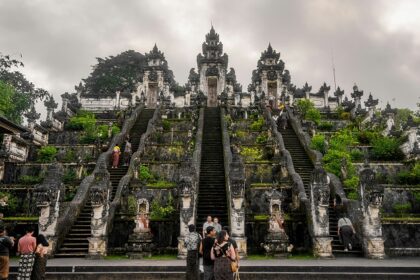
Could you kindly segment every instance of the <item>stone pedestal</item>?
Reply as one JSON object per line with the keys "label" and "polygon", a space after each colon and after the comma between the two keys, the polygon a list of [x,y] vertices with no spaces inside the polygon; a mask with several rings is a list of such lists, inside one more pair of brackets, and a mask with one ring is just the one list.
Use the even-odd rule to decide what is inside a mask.
{"label": "stone pedestal", "polygon": [[131,235],[130,236],[128,242],[127,255],[132,259],[140,259],[145,257],[149,257],[153,254],[151,253],[155,246],[153,243],[153,236],[150,231],[147,231],[143,232],[137,232]]}
{"label": "stone pedestal", "polygon": [[185,241],[184,237],[178,237],[178,253],[177,258],[182,260],[186,259],[187,255],[187,250],[185,245]]}
{"label": "stone pedestal", "polygon": [[313,251],[315,256],[319,258],[326,259],[330,259],[334,258],[333,254],[332,253],[332,248],[331,243],[333,239],[330,237],[314,237],[313,240]]}
{"label": "stone pedestal", "polygon": [[106,256],[107,250],[107,241],[105,237],[90,237],[92,238],[88,238],[89,243],[89,247],[88,254],[87,258],[94,259],[100,259]]}
{"label": "stone pedestal", "polygon": [[271,256],[275,258],[286,258],[288,255],[288,251],[289,239],[285,232],[281,231],[282,232],[274,232],[268,233],[265,239],[265,243],[263,244],[262,244],[267,256]]}
{"label": "stone pedestal", "polygon": [[245,237],[234,237],[232,238],[236,241],[238,248],[238,253],[240,258],[242,259],[247,257],[247,238]]}
{"label": "stone pedestal", "polygon": [[371,238],[367,237],[365,238],[364,239],[364,247],[363,245],[365,256],[372,259],[385,259],[384,240],[379,237],[375,237]]}

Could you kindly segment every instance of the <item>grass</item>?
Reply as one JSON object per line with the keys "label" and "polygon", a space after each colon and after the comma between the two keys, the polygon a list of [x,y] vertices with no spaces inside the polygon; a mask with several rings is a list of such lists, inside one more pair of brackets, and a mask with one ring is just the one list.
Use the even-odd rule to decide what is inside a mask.
{"label": "grass", "polygon": [[271,256],[261,255],[248,255],[246,259],[249,260],[254,260],[252,261],[259,260],[270,260],[275,258]]}
{"label": "grass", "polygon": [[405,216],[401,217],[396,216],[394,217],[383,217],[380,219],[384,222],[420,222],[420,217],[412,217],[408,216],[404,217]]}
{"label": "grass", "polygon": [[309,253],[300,253],[302,254],[298,254],[294,255],[292,254],[288,256],[288,259],[303,260],[310,260],[317,259],[316,257]]}
{"label": "grass", "polygon": [[177,185],[175,183],[162,180],[158,180],[157,182],[153,183],[149,183],[145,186],[148,188],[155,189],[162,189],[173,188]]}
{"label": "grass", "polygon": [[148,260],[175,260],[177,259],[177,255],[169,254],[164,254],[160,255],[153,255],[150,257],[146,257],[143,259]]}
{"label": "grass", "polygon": [[251,186],[249,187],[254,188],[271,188],[273,185],[273,183],[253,183],[249,185]]}
{"label": "grass", "polygon": [[6,217],[2,219],[5,221],[38,221],[39,217]]}
{"label": "grass", "polygon": [[125,260],[129,259],[128,256],[124,255],[107,255],[109,256],[105,256],[104,259],[105,260]]}

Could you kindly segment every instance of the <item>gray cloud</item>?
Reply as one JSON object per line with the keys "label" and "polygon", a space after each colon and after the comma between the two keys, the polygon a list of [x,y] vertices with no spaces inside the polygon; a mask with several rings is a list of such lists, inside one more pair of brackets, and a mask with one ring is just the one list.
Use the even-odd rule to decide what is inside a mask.
{"label": "gray cloud", "polygon": [[[46,88],[57,97],[65,91],[72,91],[75,84],[88,75],[96,61],[94,57],[103,57],[117,54],[130,48],[143,53],[150,51],[155,41],[165,54],[178,82],[182,84],[186,82],[189,69],[196,66],[196,56],[201,50],[201,45],[212,21],[224,45],[224,50],[229,56],[229,67],[234,67],[239,81],[246,90],[261,52],[266,48],[269,41],[280,54],[292,76],[292,82],[301,87],[306,81],[317,90],[324,81],[333,86],[331,53],[334,57],[338,84],[349,94],[355,81],[366,93],[370,92],[383,101],[382,106],[389,100],[394,106],[415,108],[415,102],[420,102],[420,54],[415,50],[419,48],[420,36],[416,30],[420,22],[410,28],[387,28],[386,16],[389,11],[390,1],[328,1],[324,0],[304,1],[276,1],[272,0],[250,1],[168,1],[164,0],[152,1],[47,1],[2,0],[0,7],[0,52],[17,56],[22,53],[25,65],[24,72],[37,86]],[[407,17],[413,16],[407,10]]]}

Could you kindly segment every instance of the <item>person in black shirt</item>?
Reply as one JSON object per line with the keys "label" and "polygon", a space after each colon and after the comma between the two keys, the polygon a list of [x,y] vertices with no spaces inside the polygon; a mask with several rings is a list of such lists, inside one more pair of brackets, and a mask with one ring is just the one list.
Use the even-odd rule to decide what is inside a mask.
{"label": "person in black shirt", "polygon": [[206,233],[207,233],[206,237],[202,240],[200,247],[200,255],[201,253],[203,257],[204,279],[205,280],[214,280],[214,260],[211,259],[211,251],[215,242],[216,230],[213,226],[208,226],[206,229]]}
{"label": "person in black shirt", "polygon": [[4,225],[0,225],[0,279],[8,279],[9,273],[9,252],[12,248],[14,244],[13,238],[10,238],[6,236]]}

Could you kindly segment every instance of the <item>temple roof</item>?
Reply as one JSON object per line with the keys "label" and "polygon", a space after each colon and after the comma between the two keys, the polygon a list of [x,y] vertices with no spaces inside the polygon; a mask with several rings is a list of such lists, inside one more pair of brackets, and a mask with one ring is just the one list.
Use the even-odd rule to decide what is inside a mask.
{"label": "temple roof", "polygon": [[355,84],[353,87],[353,93],[351,93],[351,97],[354,98],[359,98],[363,96],[363,91],[359,91],[358,86]]}
{"label": "temple roof", "polygon": [[160,51],[155,43],[154,47],[153,48],[150,52],[145,54],[147,60],[160,59],[164,61],[166,61],[165,57],[163,52]]}
{"label": "temple roof", "polygon": [[344,90],[341,90],[339,86],[334,93],[334,96],[338,97],[339,96],[343,96],[344,94]]}
{"label": "temple roof", "polygon": [[365,106],[368,107],[372,107],[378,105],[378,99],[373,99],[372,94],[370,93],[367,101],[365,101]]}

